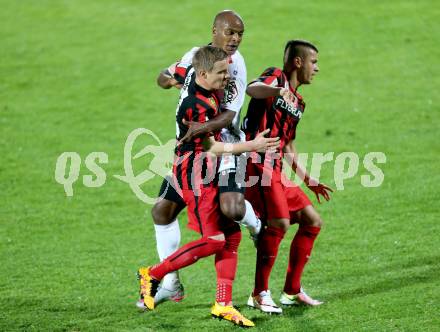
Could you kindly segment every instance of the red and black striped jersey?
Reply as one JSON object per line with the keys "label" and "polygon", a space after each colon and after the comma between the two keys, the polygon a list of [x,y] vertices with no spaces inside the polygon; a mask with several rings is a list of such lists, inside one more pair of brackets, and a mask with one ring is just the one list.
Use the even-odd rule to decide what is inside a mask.
{"label": "red and black striped jersey", "polygon": [[[198,85],[195,80],[195,73],[191,66],[187,66],[185,70],[177,69],[174,77],[183,85],[176,114],[177,136],[177,140],[182,139],[188,130],[188,126],[183,124],[183,120],[203,123],[213,118],[218,114],[220,106],[220,100],[214,91],[209,91]],[[204,141],[214,134],[205,134],[207,135],[196,137],[189,142],[176,145],[175,151],[176,159],[174,164],[173,171],[179,183],[180,189],[193,189],[199,178],[205,179],[207,174],[215,174],[215,170],[216,166],[208,155],[204,153]],[[214,135],[218,138],[219,132]],[[181,80],[184,76],[185,74],[185,80]]]}
{"label": "red and black striped jersey", "polygon": [[284,72],[280,68],[270,67],[263,72],[260,77],[250,83],[257,82],[261,82],[274,87],[278,87],[289,88],[294,95],[294,99],[292,104],[286,102],[283,98],[279,96],[262,99],[251,98],[248,108],[246,116],[243,121],[242,130],[245,132],[247,140],[251,140],[260,132],[266,129],[270,129],[269,137],[280,137],[280,150],[281,156],[283,148],[292,140],[295,139],[297,125],[301,118],[305,108],[305,104],[301,95],[295,90],[291,86]]}

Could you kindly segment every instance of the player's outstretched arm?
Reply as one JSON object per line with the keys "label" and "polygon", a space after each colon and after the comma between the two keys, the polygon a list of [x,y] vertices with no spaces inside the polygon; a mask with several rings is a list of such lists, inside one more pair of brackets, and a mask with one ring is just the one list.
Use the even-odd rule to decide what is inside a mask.
{"label": "player's outstretched arm", "polygon": [[292,167],[296,174],[301,178],[310,190],[314,192],[319,203],[321,203],[320,199],[320,195],[322,195],[326,201],[330,201],[330,192],[334,192],[331,188],[324,184],[310,177],[306,170],[302,166],[298,161],[297,153],[296,148],[293,141],[292,141],[284,147],[284,157]]}
{"label": "player's outstretched arm", "polygon": [[279,145],[279,137],[271,138],[270,136],[269,138],[263,137],[271,131],[268,129],[258,134],[253,140],[249,141],[234,143],[226,143],[215,141],[213,137],[209,138],[210,147],[206,150],[216,155],[221,155],[225,153],[232,154],[240,154],[246,152],[254,152],[252,151],[261,152],[275,152]]}
{"label": "player's outstretched arm", "polygon": [[183,120],[183,124],[188,125],[188,130],[184,136],[179,142],[185,143],[190,141],[196,137],[201,136],[205,134],[220,130],[220,129],[228,127],[232,122],[236,113],[232,111],[226,110],[221,113],[208,121],[203,123]]}
{"label": "player's outstretched arm", "polygon": [[258,99],[262,99],[277,96],[281,95],[280,94],[281,87],[274,87],[261,82],[254,82],[252,83],[251,83],[247,86],[246,93],[251,97]]}
{"label": "player's outstretched arm", "polygon": [[258,99],[263,99],[271,97],[275,97],[280,96],[284,98],[287,102],[291,102],[293,99],[293,94],[289,89],[281,87],[275,87],[266,84],[262,82],[253,82],[248,85],[246,92],[249,96]]}

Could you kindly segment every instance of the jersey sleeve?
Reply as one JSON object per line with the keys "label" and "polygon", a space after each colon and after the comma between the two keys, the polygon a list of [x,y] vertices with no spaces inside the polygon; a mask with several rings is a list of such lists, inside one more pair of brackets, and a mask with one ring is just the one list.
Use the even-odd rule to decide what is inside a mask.
{"label": "jersey sleeve", "polygon": [[283,76],[282,72],[279,68],[271,67],[265,70],[258,78],[249,83],[250,84],[257,82],[259,82],[275,87],[284,86],[285,82],[283,82]]}
{"label": "jersey sleeve", "polygon": [[247,83],[247,72],[244,60],[242,56],[239,54],[234,58],[233,56],[233,62],[229,65],[228,70],[230,75],[230,79],[224,91],[224,96],[221,104],[221,108],[229,110],[238,113],[244,104],[246,87]]}
{"label": "jersey sleeve", "polygon": [[180,84],[184,84],[186,76],[187,76],[192,66],[191,64],[180,63],[176,63],[175,67],[174,68],[174,72],[173,76],[177,81]]}
{"label": "jersey sleeve", "polygon": [[183,56],[179,61],[172,64],[167,68],[167,74],[174,77],[180,84],[183,84],[187,73],[188,73],[189,69],[192,64],[192,59],[195,53],[199,48],[200,47],[195,47],[190,50],[191,51],[186,52]]}

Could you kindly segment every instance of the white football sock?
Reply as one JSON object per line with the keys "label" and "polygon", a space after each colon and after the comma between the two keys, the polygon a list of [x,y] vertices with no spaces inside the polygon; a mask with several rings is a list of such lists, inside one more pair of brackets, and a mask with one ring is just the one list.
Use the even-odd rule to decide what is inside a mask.
{"label": "white football sock", "polygon": [[[181,235],[178,221],[177,219],[167,225],[154,225],[156,238],[157,247],[157,251],[160,259],[162,261],[173,253],[179,248]],[[176,288],[180,283],[178,272],[177,270],[166,275],[162,280],[162,287],[172,290]]]}
{"label": "white football sock", "polygon": [[261,229],[261,222],[256,216],[252,206],[250,202],[246,200],[245,201],[246,210],[244,218],[240,221],[237,222],[242,225],[243,225],[248,229],[251,234],[251,235],[255,235],[259,233]]}

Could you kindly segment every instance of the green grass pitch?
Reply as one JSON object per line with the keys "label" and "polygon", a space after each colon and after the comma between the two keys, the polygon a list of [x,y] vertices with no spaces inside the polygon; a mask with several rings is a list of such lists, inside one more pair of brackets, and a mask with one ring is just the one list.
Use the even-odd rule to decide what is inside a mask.
{"label": "green grass pitch", "polygon": [[[280,65],[285,41],[296,37],[314,41],[320,49],[320,71],[312,85],[300,88],[308,106],[298,129],[297,147],[300,152],[355,152],[362,158],[357,175],[344,181],[345,189],[334,193],[330,202],[315,206],[326,221],[302,280],[307,291],[327,304],[313,309],[299,308],[287,309],[282,317],[270,317],[244,307],[253,283],[255,252],[251,240],[244,236],[239,253],[240,258],[233,300],[256,323],[258,331],[440,331],[439,167],[440,83],[440,8],[436,0],[348,1],[238,1],[223,3],[215,1],[24,1],[2,0],[0,15],[0,249],[0,330],[51,331],[225,331],[237,329],[228,323],[210,319],[209,311],[215,295],[215,274],[210,257],[180,272],[188,296],[181,304],[165,303],[154,312],[140,313],[135,309],[138,288],[135,273],[138,266],[157,262],[150,206],[138,200],[128,185],[112,176],[124,174],[124,143],[129,133],[137,127],[151,128],[164,143],[175,135],[174,115],[178,92],[161,90],[154,84],[158,72],[193,46],[209,42],[212,18],[220,9],[233,8],[242,15],[247,29],[240,49],[247,63],[249,81],[268,66]],[[73,184],[73,197],[66,197],[63,187],[54,180],[57,156],[66,151],[78,152],[82,160],[79,180]],[[375,189],[361,186],[361,176],[367,174],[361,163],[366,153],[376,151],[385,153],[388,161],[380,166],[385,175],[383,184]],[[93,151],[107,152],[109,163],[101,165],[108,177],[101,188],[84,187],[83,176],[90,174],[83,161]],[[282,287],[290,239],[295,232],[293,227],[283,241],[270,284],[276,300]],[[333,162],[324,165],[320,180],[334,187]],[[141,187],[152,197],[157,191],[161,180],[157,176]],[[185,228],[186,214],[181,214],[182,244],[198,236]],[[135,167],[137,174],[148,165],[146,160],[136,160]],[[135,150],[146,142],[138,140]]]}

